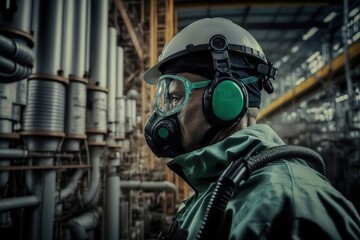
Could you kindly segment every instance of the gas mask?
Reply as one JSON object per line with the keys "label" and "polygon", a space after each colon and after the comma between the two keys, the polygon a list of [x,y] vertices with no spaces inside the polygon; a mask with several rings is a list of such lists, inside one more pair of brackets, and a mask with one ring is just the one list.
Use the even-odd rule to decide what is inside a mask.
{"label": "gas mask", "polygon": [[183,109],[186,104],[193,89],[205,88],[210,84],[211,80],[205,80],[193,83],[184,77],[176,75],[163,75],[159,79],[154,100],[154,111],[146,124],[144,132],[147,143],[154,154],[158,157],[168,157],[172,158],[180,155],[184,153],[181,141],[181,134],[180,125],[177,116],[179,112]]}

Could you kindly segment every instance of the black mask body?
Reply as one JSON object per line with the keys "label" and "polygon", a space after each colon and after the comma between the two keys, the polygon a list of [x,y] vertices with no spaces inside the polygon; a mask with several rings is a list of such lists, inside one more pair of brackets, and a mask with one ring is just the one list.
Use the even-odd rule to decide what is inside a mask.
{"label": "black mask body", "polygon": [[184,153],[180,139],[181,134],[180,127],[177,117],[177,115],[174,115],[166,117],[162,117],[154,111],[153,113],[147,122],[145,127],[144,134],[148,145],[154,154],[158,157],[166,157],[173,158],[180,155]]}

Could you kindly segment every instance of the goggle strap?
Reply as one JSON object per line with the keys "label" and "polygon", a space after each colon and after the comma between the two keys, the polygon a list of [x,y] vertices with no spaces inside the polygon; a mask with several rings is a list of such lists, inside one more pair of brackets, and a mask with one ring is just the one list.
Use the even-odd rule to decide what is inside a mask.
{"label": "goggle strap", "polygon": [[192,88],[195,89],[204,88],[208,86],[212,80],[203,80],[205,81],[201,81],[192,83]]}

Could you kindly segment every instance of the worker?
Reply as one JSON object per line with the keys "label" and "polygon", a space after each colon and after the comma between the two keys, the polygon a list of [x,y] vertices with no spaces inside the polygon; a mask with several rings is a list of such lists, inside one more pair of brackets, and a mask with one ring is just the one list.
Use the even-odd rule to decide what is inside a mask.
{"label": "worker", "polygon": [[260,106],[261,90],[271,93],[273,89],[271,81],[275,79],[277,71],[267,59],[259,44],[249,32],[229,20],[221,18],[206,18],[194,22],[179,32],[163,49],[158,63],[145,72],[144,79],[148,84],[157,84],[154,100],[154,110],[145,127],[145,138],[152,152],[159,157],[172,158],[166,165],[188,183],[195,192],[179,206],[172,226],[168,232],[160,235],[158,239],[201,239],[200,235],[207,231],[213,231],[206,239],[360,239],[360,218],[352,203],[333,188],[321,171],[308,162],[306,157],[277,159],[254,171],[250,177],[238,184],[225,206],[224,214],[216,218],[212,228],[202,228],[210,204],[215,189],[219,178],[234,160],[259,154],[274,147],[286,145],[282,139],[266,124],[257,124],[256,119]]}

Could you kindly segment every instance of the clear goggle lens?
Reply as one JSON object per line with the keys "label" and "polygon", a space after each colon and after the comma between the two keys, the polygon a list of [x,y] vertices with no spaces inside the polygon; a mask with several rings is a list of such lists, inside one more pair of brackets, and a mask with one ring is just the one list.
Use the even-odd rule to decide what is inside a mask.
{"label": "clear goggle lens", "polygon": [[187,79],[181,76],[177,75],[163,75],[159,79],[154,100],[154,106],[155,110],[159,115],[164,117],[172,115],[178,113],[186,104],[193,89],[204,88],[210,84],[211,80],[206,80],[192,83]]}

